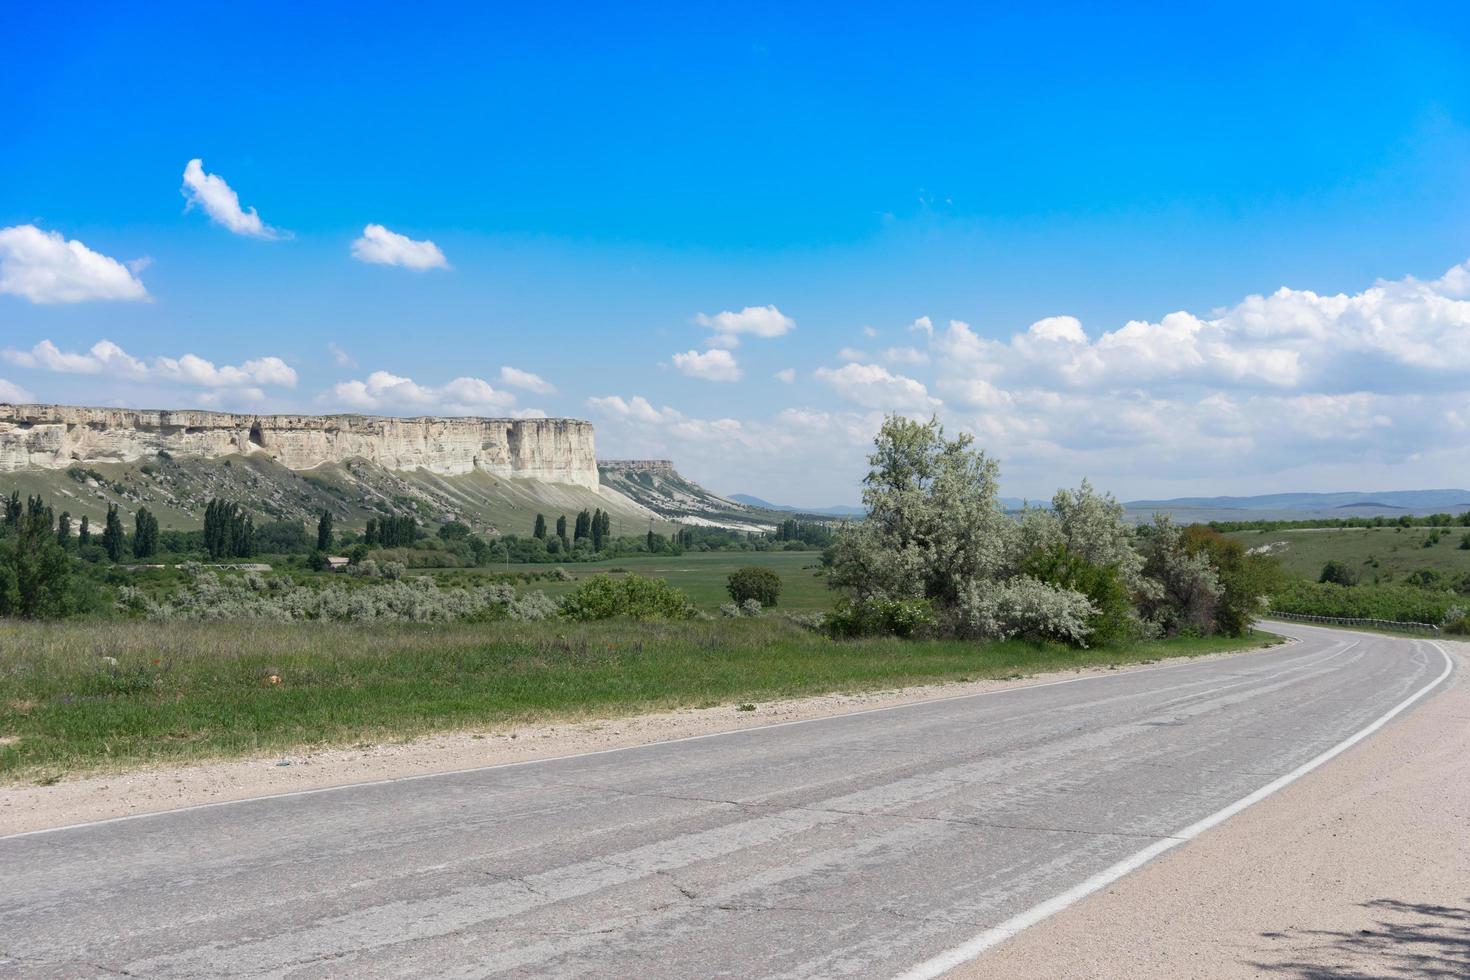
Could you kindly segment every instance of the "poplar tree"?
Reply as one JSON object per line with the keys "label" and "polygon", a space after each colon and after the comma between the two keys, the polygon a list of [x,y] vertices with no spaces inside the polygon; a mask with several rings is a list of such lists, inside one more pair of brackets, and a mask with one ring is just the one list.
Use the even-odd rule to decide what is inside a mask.
{"label": "poplar tree", "polygon": [[116,562],[121,559],[124,545],[125,533],[116,505],[109,504],[102,539],[102,545],[111,561]]}
{"label": "poplar tree", "polygon": [[543,514],[539,513],[535,517],[533,536],[538,539],[544,540],[547,535],[547,527],[546,520]]}
{"label": "poplar tree", "polygon": [[333,516],[329,510],[324,510],[319,520],[317,531],[317,550],[324,552],[330,551],[333,545]]}

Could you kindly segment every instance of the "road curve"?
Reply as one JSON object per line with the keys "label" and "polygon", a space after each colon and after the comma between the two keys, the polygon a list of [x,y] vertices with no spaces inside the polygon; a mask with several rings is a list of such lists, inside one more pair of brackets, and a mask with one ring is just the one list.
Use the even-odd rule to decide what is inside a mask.
{"label": "road curve", "polygon": [[1299,642],[1271,650],[569,758],[219,805],[0,839],[0,976],[418,976],[703,977],[895,976],[960,948],[1233,805],[1360,733],[1442,676],[1449,661],[1429,642],[1273,623]]}

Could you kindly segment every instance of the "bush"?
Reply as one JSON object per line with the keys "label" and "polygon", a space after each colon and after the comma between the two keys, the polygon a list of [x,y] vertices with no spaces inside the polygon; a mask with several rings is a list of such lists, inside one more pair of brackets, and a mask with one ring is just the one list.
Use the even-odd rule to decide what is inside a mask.
{"label": "bush", "polygon": [[732,573],[727,579],[727,591],[734,603],[742,605],[752,600],[756,601],[760,607],[769,608],[776,606],[783,584],[778,574],[771,569],[754,566],[745,566]]}
{"label": "bush", "polygon": [[561,600],[561,613],[569,619],[582,620],[601,620],[617,618],[644,620],[693,618],[696,610],[685,594],[664,580],[633,575],[615,576],[603,574],[586,579]]}
{"label": "bush", "polygon": [[1352,586],[1357,584],[1358,580],[1357,573],[1344,562],[1337,560],[1330,560],[1324,564],[1317,582],[1324,584],[1333,584],[1343,586]]}
{"label": "bush", "polygon": [[1271,607],[1281,611],[1316,616],[1390,620],[1400,622],[1442,623],[1453,608],[1464,601],[1451,593],[1437,593],[1409,586],[1375,585],[1344,586],[1295,581],[1281,588],[1272,599]]}
{"label": "bush", "polygon": [[1088,620],[1099,611],[1084,594],[1024,576],[1019,576],[1008,581],[973,584],[962,593],[956,608],[956,632],[961,635],[986,639],[1057,640],[1084,647],[1089,636]]}
{"label": "bush", "polygon": [[840,600],[836,608],[821,624],[834,637],[853,637],[879,635],[890,635],[906,638],[926,636],[935,632],[938,624],[929,601],[916,599],[890,599],[876,598],[864,601]]}

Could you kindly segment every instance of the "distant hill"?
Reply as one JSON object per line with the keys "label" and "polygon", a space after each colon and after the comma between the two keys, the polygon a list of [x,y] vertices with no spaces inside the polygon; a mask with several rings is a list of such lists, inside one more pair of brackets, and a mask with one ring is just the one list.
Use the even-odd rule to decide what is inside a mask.
{"label": "distant hill", "polygon": [[1250,496],[1183,497],[1167,499],[1127,501],[1124,507],[1134,516],[1144,518],[1156,512],[1170,513],[1178,519],[1195,521],[1364,517],[1461,513],[1470,509],[1470,489],[1432,489],[1426,490],[1367,492],[1360,491],[1279,493]]}
{"label": "distant hill", "polygon": [[749,494],[731,494],[729,499],[755,508],[772,511],[841,518],[860,517],[866,513],[864,508],[858,506],[838,505],[816,508],[800,508],[788,505],[775,504]]}

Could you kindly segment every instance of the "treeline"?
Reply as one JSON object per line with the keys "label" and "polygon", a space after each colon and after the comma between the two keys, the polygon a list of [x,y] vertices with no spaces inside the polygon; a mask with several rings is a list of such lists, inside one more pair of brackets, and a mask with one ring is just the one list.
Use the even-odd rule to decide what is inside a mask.
{"label": "treeline", "polygon": [[1463,620],[1470,603],[1464,596],[1403,585],[1349,585],[1293,580],[1282,584],[1275,590],[1271,603],[1273,609],[1297,614],[1330,617],[1376,619],[1447,626]]}
{"label": "treeline", "polygon": [[1403,515],[1393,518],[1383,516],[1289,520],[1214,521],[1208,522],[1208,526],[1223,533],[1252,530],[1268,531],[1277,530],[1399,527],[1403,528],[1426,527],[1436,528],[1461,527],[1470,527],[1470,510],[1458,515],[1439,513],[1423,516]]}

